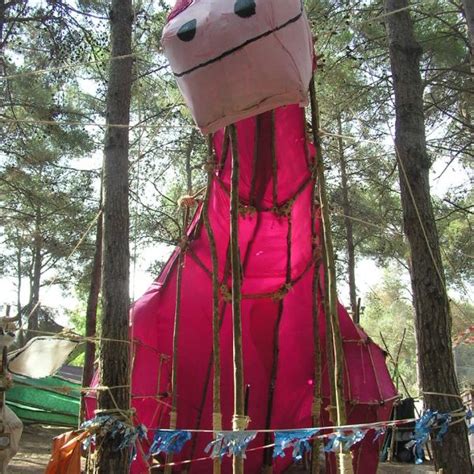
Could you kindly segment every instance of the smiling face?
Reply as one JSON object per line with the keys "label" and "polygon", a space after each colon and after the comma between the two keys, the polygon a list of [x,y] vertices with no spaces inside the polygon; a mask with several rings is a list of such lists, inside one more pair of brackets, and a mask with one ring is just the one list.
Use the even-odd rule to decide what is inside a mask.
{"label": "smiling face", "polygon": [[[172,13],[163,33],[162,44],[178,83],[198,125],[205,131],[262,111],[257,104],[262,104],[268,110],[283,104],[281,100],[275,102],[275,97],[280,96],[285,104],[303,101],[311,74],[312,56],[311,36],[300,0],[182,0]],[[229,95],[235,96],[233,100],[229,100]]]}

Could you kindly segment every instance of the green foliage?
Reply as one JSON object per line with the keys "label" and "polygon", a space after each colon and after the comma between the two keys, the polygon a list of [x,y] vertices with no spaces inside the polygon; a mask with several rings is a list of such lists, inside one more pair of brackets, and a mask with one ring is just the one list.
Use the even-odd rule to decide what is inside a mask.
{"label": "green foliage", "polygon": [[370,337],[383,349],[389,352],[388,360],[392,375],[399,391],[405,395],[417,396],[418,392],[416,372],[416,360],[414,356],[416,351],[413,308],[407,290],[399,279],[399,270],[395,267],[390,267],[385,269],[383,281],[368,294],[365,300],[365,307],[361,320],[361,325]]}
{"label": "green foliage", "polygon": [[[105,130],[87,124],[104,122],[109,33],[108,19],[110,3],[99,0],[78,0],[74,2],[7,2],[8,31],[0,39],[5,58],[4,75],[15,75],[12,79],[0,81],[1,94],[0,151],[0,229],[2,233],[0,271],[29,287],[34,287],[34,262],[39,254],[41,259],[40,287],[56,282],[79,295],[80,305],[70,316],[76,331],[84,331],[84,318],[94,244],[94,229],[70,257],[71,253],[98,212],[99,200],[99,157]],[[412,307],[409,294],[394,274],[408,273],[409,254],[403,234],[397,166],[390,129],[395,115],[381,0],[305,0],[307,11],[315,35],[318,55],[317,89],[324,131],[323,144],[340,276],[347,275],[348,256],[340,154],[345,159],[349,194],[349,216],[353,227],[356,261],[370,257],[387,270],[385,279],[367,296],[362,324],[379,344],[381,331],[391,353],[395,358],[405,329],[405,340],[399,356],[398,370],[410,392],[416,393],[415,352]],[[189,178],[193,194],[205,186],[206,143],[200,133],[192,133],[193,122],[158,43],[170,7],[165,1],[140,0],[135,2],[134,55],[134,75],[131,120],[130,143],[131,258],[138,258],[144,249],[175,246],[181,235],[181,215],[176,201],[187,192]],[[433,0],[411,3],[417,36],[424,51],[422,60],[427,138],[433,169],[456,166],[467,174],[472,173],[472,78],[469,72],[467,37],[458,1]],[[473,283],[473,193],[465,182],[437,194],[434,203],[448,286],[466,297]],[[472,323],[474,316],[471,308],[453,303],[454,332]],[[163,264],[163,255],[149,265],[155,276]],[[32,70],[47,70],[39,75],[28,75]],[[433,191],[444,176],[432,181]]]}

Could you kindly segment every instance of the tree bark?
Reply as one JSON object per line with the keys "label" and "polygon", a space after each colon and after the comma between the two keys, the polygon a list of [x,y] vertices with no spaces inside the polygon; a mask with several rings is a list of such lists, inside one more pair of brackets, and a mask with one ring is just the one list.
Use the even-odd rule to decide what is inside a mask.
{"label": "tree bark", "polygon": [[[389,14],[408,5],[407,0],[385,0],[387,32],[395,97],[396,118],[395,133],[395,143],[398,161],[404,229],[410,248],[411,258],[410,272],[415,310],[415,320],[420,380],[426,408],[447,412],[461,408],[452,350],[451,333],[451,319],[438,238],[430,195],[429,174],[430,163],[426,148],[423,106],[423,90],[419,62],[422,51],[414,36],[413,26],[407,10]],[[436,470],[443,469],[444,474],[456,473],[469,474],[471,470],[466,424],[462,422],[451,426],[442,444],[434,442],[433,447]],[[452,396],[432,395],[434,393],[447,394]]]}
{"label": "tree bark", "polygon": [[467,24],[468,34],[470,49],[470,57],[471,73],[474,74],[474,2],[471,0],[462,0],[463,8]]}
{"label": "tree bark", "polygon": [[[128,201],[129,185],[129,132],[132,71],[131,41],[133,14],[131,0],[112,0],[110,17],[111,21],[111,56],[107,97],[106,131],[104,151],[103,274],[102,288],[103,312],[101,333],[100,368],[101,384],[109,389],[99,391],[98,406],[103,412],[122,416],[126,422],[130,403],[130,371],[129,316],[129,205]],[[104,474],[128,473],[129,450],[113,451],[111,438],[107,435],[98,440],[97,457],[95,471]],[[119,123],[123,127],[111,126]],[[112,58],[126,56],[117,60]]]}
{"label": "tree bark", "polygon": [[340,112],[337,117],[339,139],[338,137],[338,149],[341,174],[342,197],[343,201],[344,223],[346,234],[346,243],[348,259],[348,264],[349,290],[351,311],[353,320],[357,323],[359,323],[358,307],[357,300],[355,276],[355,251],[353,231],[353,227],[351,219],[352,215],[352,211],[349,196],[347,173],[347,166],[342,135],[342,118]]}

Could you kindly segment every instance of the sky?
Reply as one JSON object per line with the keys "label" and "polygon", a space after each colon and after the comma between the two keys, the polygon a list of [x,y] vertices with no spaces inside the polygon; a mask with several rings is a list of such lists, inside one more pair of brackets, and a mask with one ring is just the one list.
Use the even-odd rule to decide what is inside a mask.
{"label": "sky", "polygon": [[[136,261],[131,267],[131,281],[130,293],[133,298],[139,297],[148,287],[157,275],[151,275],[147,270],[150,264],[157,259],[164,260],[170,255],[172,248],[162,245],[155,247],[149,247],[141,250],[137,256]],[[453,164],[439,177],[445,166],[444,159],[437,160],[431,172],[432,193],[436,196],[443,196],[449,189],[462,185],[469,185],[469,177],[459,165]],[[362,298],[381,282],[384,269],[379,267],[372,259],[359,259],[356,268],[356,278],[359,294]],[[42,288],[41,300],[47,306],[53,306],[59,309],[60,316],[58,323],[67,324],[66,312],[77,307],[78,301],[74,294],[64,294],[58,287]],[[16,290],[14,280],[10,278],[0,277],[0,304],[16,304]],[[101,161],[101,152],[93,156],[78,161],[73,165],[79,168],[99,168]],[[348,285],[341,281],[339,285],[339,296],[344,304],[348,304]],[[89,81],[82,81],[81,86],[90,93],[94,93],[95,85]],[[22,295],[22,302],[26,302],[28,298],[26,286]],[[408,285],[409,281],[408,274],[401,276]],[[168,4],[173,4],[174,0],[167,0]]]}

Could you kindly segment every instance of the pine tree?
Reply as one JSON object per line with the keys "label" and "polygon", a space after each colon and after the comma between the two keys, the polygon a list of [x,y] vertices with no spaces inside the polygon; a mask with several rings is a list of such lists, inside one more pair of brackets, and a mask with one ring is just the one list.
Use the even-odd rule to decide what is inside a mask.
{"label": "pine tree", "polygon": [[[410,16],[406,9],[408,5],[407,0],[385,0],[386,13],[390,14],[387,18],[387,33],[394,89],[396,114],[395,143],[399,167],[401,197],[404,217],[404,229],[410,248],[411,264],[410,268],[415,316],[420,382],[426,407],[445,413],[462,409],[455,371],[452,351],[451,332],[452,323],[436,225],[431,201],[428,175],[430,165],[426,148],[423,102],[423,90],[419,66],[421,49],[415,38]],[[471,467],[467,430],[464,422],[451,426],[442,446],[434,441],[433,446],[436,469],[448,473],[470,473]]]}
{"label": "pine tree", "polygon": [[[107,98],[107,125],[104,149],[104,163],[103,186],[104,194],[103,217],[103,313],[101,330],[100,363],[99,361],[101,385],[108,387],[108,390],[100,391],[98,397],[98,406],[103,411],[120,417],[129,422],[130,396],[130,372],[129,319],[129,172],[129,130],[133,59],[131,54],[133,13],[131,0],[112,0],[110,16],[111,42],[111,54]],[[114,451],[113,446],[114,441],[108,433],[98,441],[96,467],[97,473],[128,473],[129,455],[128,449]]]}

